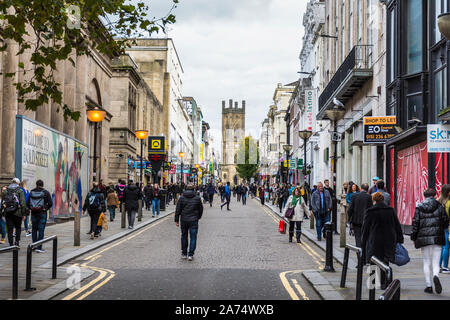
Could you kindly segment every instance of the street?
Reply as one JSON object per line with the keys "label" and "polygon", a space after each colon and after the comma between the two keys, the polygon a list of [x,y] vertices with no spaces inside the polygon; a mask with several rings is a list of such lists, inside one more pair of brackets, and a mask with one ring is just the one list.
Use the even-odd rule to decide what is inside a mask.
{"label": "street", "polygon": [[203,216],[199,224],[197,247],[193,261],[182,260],[180,246],[180,230],[175,226],[173,214],[132,234],[127,237],[79,258],[71,263],[96,271],[94,275],[84,281],[78,290],[69,290],[54,298],[66,300],[74,299],[105,300],[121,299],[158,300],[172,299],[179,300],[221,300],[225,299],[260,300],[316,300],[321,299],[299,272],[306,270],[317,270],[323,266],[323,254],[304,237],[302,244],[288,243],[288,236],[278,233],[278,222],[267,208],[263,208],[256,200],[249,199],[245,207],[233,197],[230,207],[233,211],[220,210],[220,204],[216,196],[213,208],[206,204]]}

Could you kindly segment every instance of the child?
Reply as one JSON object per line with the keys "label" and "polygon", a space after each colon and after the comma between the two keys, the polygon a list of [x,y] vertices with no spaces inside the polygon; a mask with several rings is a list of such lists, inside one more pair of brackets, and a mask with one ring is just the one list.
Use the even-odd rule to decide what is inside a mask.
{"label": "child", "polygon": [[97,225],[97,232],[98,236],[101,236],[101,233],[103,229],[106,230],[108,230],[108,224],[107,219],[104,213],[102,212],[99,217],[99,219]]}

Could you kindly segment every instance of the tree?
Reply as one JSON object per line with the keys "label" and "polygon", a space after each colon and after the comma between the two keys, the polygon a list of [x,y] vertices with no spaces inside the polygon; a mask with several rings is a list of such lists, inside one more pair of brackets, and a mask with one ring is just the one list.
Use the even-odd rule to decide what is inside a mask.
{"label": "tree", "polygon": [[[125,48],[133,45],[136,41],[131,39],[146,34],[150,35],[165,30],[166,25],[175,23],[175,16],[171,13],[180,0],[167,0],[172,2],[172,7],[167,15],[161,18],[147,18],[149,8],[144,1],[138,1],[133,4],[126,0],[0,0],[0,51],[6,51],[9,43],[16,43],[19,49],[17,55],[31,50],[31,62],[33,66],[31,70],[25,70],[24,64],[19,62],[17,71],[24,74],[33,73],[20,82],[15,83],[18,93],[18,101],[24,103],[27,110],[35,111],[42,105],[51,101],[58,104],[63,111],[65,120],[70,118],[76,121],[80,118],[80,112],[75,112],[62,102],[61,84],[55,81],[54,74],[58,61],[67,59],[75,66],[71,55],[76,54],[77,56],[88,55],[93,48],[104,54],[111,56],[116,56],[124,53]],[[5,77],[15,77],[16,72],[5,73]]]}
{"label": "tree", "polygon": [[258,169],[259,165],[259,149],[256,143],[252,137],[248,136],[243,139],[240,143],[237,155],[237,165],[236,169],[240,177],[245,180],[249,181],[253,177],[254,177]]}

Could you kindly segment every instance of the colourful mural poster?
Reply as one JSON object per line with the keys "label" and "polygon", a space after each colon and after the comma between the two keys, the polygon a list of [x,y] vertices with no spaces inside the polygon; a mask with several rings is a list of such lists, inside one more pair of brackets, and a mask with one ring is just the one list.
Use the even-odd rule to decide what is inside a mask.
{"label": "colourful mural poster", "polygon": [[54,130],[34,121],[22,116],[17,116],[16,139],[18,146],[16,153],[16,176],[22,180],[26,180],[29,189],[33,189],[38,178],[44,181],[44,187],[51,193],[54,205],[48,218],[52,220],[56,217],[73,216],[75,211],[81,211],[82,205],[88,191],[88,183],[89,165],[88,160],[89,150],[87,146],[69,136]]}
{"label": "colourful mural poster", "polygon": [[416,206],[424,200],[423,193],[428,188],[428,162],[427,143],[423,142],[419,144],[399,151],[397,152],[397,209],[399,220],[402,225],[412,225],[412,221]]}

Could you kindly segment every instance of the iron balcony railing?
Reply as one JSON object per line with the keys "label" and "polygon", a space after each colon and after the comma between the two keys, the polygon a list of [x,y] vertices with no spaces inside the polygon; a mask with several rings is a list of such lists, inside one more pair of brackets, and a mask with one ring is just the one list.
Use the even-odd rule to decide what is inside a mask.
{"label": "iron balcony railing", "polygon": [[373,58],[372,60],[373,45],[356,45],[350,52],[322,93],[319,98],[319,104],[320,108],[323,108],[327,102],[346,78],[351,71],[358,69],[363,70],[367,70],[372,68]]}

